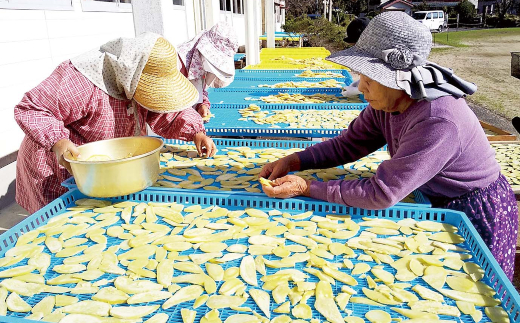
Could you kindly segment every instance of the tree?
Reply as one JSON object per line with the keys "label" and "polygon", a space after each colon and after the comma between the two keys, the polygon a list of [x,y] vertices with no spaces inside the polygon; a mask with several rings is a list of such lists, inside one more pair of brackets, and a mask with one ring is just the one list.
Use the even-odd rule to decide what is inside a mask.
{"label": "tree", "polygon": [[322,0],[286,0],[286,5],[288,13],[294,17],[298,17],[302,15],[312,14],[319,13],[323,11],[323,5]]}
{"label": "tree", "polygon": [[362,12],[366,10],[366,6],[367,0],[335,0],[334,5],[335,3],[335,7],[345,12],[353,14],[357,16]]}
{"label": "tree", "polygon": [[462,22],[472,22],[472,20],[475,15],[475,7],[472,3],[467,0],[462,0],[464,1],[459,2],[455,8],[455,10],[459,15],[459,20]]}
{"label": "tree", "polygon": [[504,20],[506,15],[513,6],[515,4],[515,0],[500,0],[496,2],[495,7],[498,14],[499,26]]}
{"label": "tree", "polygon": [[430,9],[430,7],[429,7],[427,2],[424,0],[420,3],[420,4],[415,6],[414,11],[426,11]]}

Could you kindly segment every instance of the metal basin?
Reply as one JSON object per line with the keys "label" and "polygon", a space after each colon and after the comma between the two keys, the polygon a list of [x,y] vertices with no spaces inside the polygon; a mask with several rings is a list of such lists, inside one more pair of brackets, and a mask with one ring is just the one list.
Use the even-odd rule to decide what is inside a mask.
{"label": "metal basin", "polygon": [[[93,197],[113,197],[131,194],[142,190],[150,186],[158,179],[160,164],[160,153],[163,143],[162,139],[151,137],[124,137],[93,142],[78,147],[82,160],[73,159],[69,151],[64,154],[65,160],[71,164],[72,172],[79,190],[86,195]],[[91,156],[108,156],[111,160],[103,161],[88,161]]]}

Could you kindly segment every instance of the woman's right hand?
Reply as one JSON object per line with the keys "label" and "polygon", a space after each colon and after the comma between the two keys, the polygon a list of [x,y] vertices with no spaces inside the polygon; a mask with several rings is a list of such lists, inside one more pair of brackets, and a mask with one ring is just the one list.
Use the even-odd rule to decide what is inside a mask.
{"label": "woman's right hand", "polygon": [[59,164],[66,168],[68,172],[72,175],[72,171],[69,163],[64,159],[63,155],[67,150],[71,153],[73,157],[77,158],[81,157],[79,151],[74,143],[73,143],[68,139],[62,139],[53,145],[52,150],[55,154]]}
{"label": "woman's right hand", "polygon": [[200,132],[195,135],[194,142],[198,153],[200,157],[206,156],[205,157],[207,158],[212,157],[216,154],[217,150],[216,146],[211,138],[207,136],[204,132]]}
{"label": "woman's right hand", "polygon": [[295,153],[278,160],[265,165],[259,175],[259,177],[266,178],[270,180],[274,180],[278,178],[282,177],[286,175],[292,171],[298,171],[300,168],[300,160],[297,154]]}

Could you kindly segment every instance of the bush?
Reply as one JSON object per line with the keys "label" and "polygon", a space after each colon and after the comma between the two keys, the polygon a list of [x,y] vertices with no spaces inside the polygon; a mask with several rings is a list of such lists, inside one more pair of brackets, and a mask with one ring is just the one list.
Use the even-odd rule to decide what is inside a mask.
{"label": "bush", "polygon": [[510,16],[508,15],[501,20],[499,16],[487,16],[485,22],[487,26],[502,28],[515,27],[519,26],[520,22],[519,18],[516,16]]}
{"label": "bush", "polygon": [[348,46],[343,40],[345,36],[345,27],[328,21],[329,20],[323,18],[311,20],[311,19],[305,16],[294,18],[290,17],[286,20],[286,24],[283,27],[284,31],[304,34],[310,47],[324,47],[333,52],[344,49]]}

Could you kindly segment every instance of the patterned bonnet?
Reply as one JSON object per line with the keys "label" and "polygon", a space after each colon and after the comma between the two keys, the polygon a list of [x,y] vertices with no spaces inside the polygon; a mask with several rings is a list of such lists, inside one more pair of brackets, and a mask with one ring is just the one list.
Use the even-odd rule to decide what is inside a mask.
{"label": "patterned bonnet", "polygon": [[346,50],[335,53],[328,57],[327,60],[346,66],[390,88],[404,90],[412,99],[425,99],[430,101],[445,96],[463,97],[467,94],[473,94],[477,88],[475,84],[466,81],[456,76],[452,70],[427,61],[432,45],[432,37],[429,28],[402,12],[385,12],[373,18],[361,35],[356,45]]}
{"label": "patterned bonnet", "polygon": [[235,74],[234,59],[234,55],[238,48],[238,43],[236,35],[231,26],[224,22],[218,22],[209,30],[201,33],[191,40],[178,46],[178,52],[188,71],[188,80],[194,80],[201,79],[208,71],[204,67],[204,60],[205,60],[223,73],[215,73],[216,76],[222,79],[227,85],[232,82]]}

